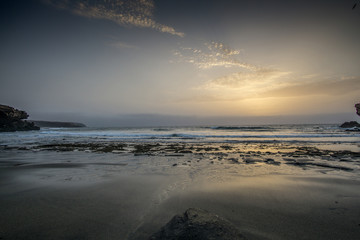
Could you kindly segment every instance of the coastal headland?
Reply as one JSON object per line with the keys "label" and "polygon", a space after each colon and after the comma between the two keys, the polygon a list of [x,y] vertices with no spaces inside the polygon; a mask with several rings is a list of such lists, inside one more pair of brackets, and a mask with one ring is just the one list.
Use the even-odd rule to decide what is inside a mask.
{"label": "coastal headland", "polygon": [[4,105],[0,105],[0,132],[5,132],[22,131],[37,130],[41,129],[32,122],[25,121],[29,116],[25,111],[19,110],[9,106]]}
{"label": "coastal headland", "polygon": [[0,105],[0,132],[6,132],[25,131],[40,130],[41,127],[59,128],[57,127],[69,128],[86,127],[86,125],[81,123],[73,122],[46,121],[40,120],[25,120],[30,116],[27,112],[5,105]]}

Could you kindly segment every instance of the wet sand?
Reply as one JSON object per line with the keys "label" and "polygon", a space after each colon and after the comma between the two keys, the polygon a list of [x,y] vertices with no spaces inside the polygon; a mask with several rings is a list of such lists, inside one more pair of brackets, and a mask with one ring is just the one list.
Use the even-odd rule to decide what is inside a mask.
{"label": "wet sand", "polygon": [[[262,152],[244,153],[220,151],[212,152],[203,150],[202,154],[182,153],[141,154],[137,153],[91,153],[83,151],[31,151],[15,149],[0,151],[0,239],[146,239],[164,225],[175,215],[183,212],[190,207],[201,208],[216,214],[230,221],[249,239],[357,239],[360,234],[360,193],[359,160],[356,155],[327,152],[321,155],[295,157],[302,154],[296,149],[292,149],[287,156],[284,150],[266,153]],[[270,154],[273,161],[268,161]]]}
{"label": "wet sand", "polygon": [[[182,194],[174,196],[165,202],[162,207],[154,217],[150,218],[139,232],[148,232],[165,223],[161,219],[168,219],[170,215],[185,211],[187,207],[203,208],[227,219],[238,227],[248,239],[357,239],[360,233],[359,216],[360,211],[359,204],[359,182],[333,178],[296,178],[280,176],[272,177],[263,176],[257,177],[239,178],[230,183],[210,184],[206,183],[196,186]],[[143,239],[144,235],[139,235],[138,239]]]}

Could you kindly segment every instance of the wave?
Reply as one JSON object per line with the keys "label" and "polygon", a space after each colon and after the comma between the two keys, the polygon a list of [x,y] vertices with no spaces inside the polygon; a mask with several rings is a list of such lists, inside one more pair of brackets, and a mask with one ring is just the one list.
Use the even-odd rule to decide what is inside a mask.
{"label": "wave", "polygon": [[[220,143],[224,142],[229,143],[312,143],[331,144],[355,144],[359,143],[358,141],[350,140],[320,140],[303,140],[299,139],[295,140],[283,139],[263,139],[243,140],[235,140],[229,139],[231,140],[219,141],[218,141]],[[213,141],[216,142],[217,142],[217,141]]]}
{"label": "wave", "polygon": [[[360,133],[347,132],[345,135],[343,132],[335,133],[313,133],[315,132],[308,133],[304,132],[300,133],[294,133],[268,132],[268,134],[262,134],[256,130],[251,134],[241,134],[241,132],[213,132],[209,131],[203,132],[195,132],[197,131],[189,132],[172,132],[169,129],[168,131],[164,130],[152,132],[147,132],[115,131],[86,131],[82,132],[68,131],[47,131],[38,132],[37,131],[35,135],[39,137],[49,135],[53,137],[67,136],[78,137],[94,137],[117,138],[125,138],[129,139],[134,138],[201,138],[232,138],[230,139],[239,138],[265,138],[272,139],[295,138],[360,138]],[[267,127],[255,127],[264,129]],[[239,128],[244,130],[244,127]]]}
{"label": "wave", "polygon": [[217,126],[211,127],[207,126],[201,127],[163,127],[141,128],[98,128],[76,129],[43,129],[39,131],[29,132],[0,133],[0,145],[17,144],[25,144],[38,142],[67,141],[131,141],[172,142],[196,142],[201,143],[214,142],[221,143],[228,142],[241,143],[252,142],[256,143],[267,142],[306,142],[310,143],[314,142],[323,143],[360,143],[360,132],[347,132],[335,126],[320,126],[320,130],[314,126],[282,126]]}
{"label": "wave", "polygon": [[164,131],[171,131],[171,129],[167,128],[154,128],[153,131],[161,131],[159,132]]}
{"label": "wave", "polygon": [[163,137],[181,137],[190,138],[188,137],[195,138],[281,138],[331,138],[347,138],[352,137],[350,138],[356,137],[356,136],[345,134],[347,135],[339,134],[310,134],[300,135],[296,134],[292,135],[205,135],[185,134],[172,134],[170,135],[166,135]]}
{"label": "wave", "polygon": [[210,127],[211,129],[216,130],[236,130],[251,131],[255,131],[253,130],[260,131],[264,131],[275,130],[275,128],[263,126],[241,126],[243,127],[235,126],[213,126],[215,127]]}

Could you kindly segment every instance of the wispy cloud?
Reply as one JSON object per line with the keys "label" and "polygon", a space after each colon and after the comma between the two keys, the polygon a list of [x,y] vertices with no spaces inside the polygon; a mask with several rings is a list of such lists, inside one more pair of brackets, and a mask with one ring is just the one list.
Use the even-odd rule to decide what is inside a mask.
{"label": "wispy cloud", "polygon": [[253,71],[257,70],[257,66],[239,61],[236,56],[240,54],[240,50],[234,50],[222,43],[214,42],[209,43],[205,43],[201,49],[190,48],[186,47],[182,47],[178,50],[174,51],[174,55],[178,57],[178,62],[185,62],[193,64],[201,69],[209,69],[215,67],[240,67],[249,70]]}
{"label": "wispy cloud", "polygon": [[[253,75],[251,74],[247,75],[242,73],[235,73],[231,75],[215,79],[199,87],[198,89],[205,89],[209,90],[201,95],[190,97],[187,101],[217,102],[222,101],[239,101],[247,99],[258,98],[266,99],[267,98],[291,98],[315,96],[338,96],[356,93],[360,93],[360,77],[346,77],[338,78],[334,77],[320,78],[315,74],[313,79],[309,79],[309,75],[296,77],[296,79],[291,81],[287,80],[288,73],[278,71],[278,72],[269,71],[262,76]],[[256,78],[256,82],[252,80]]]}
{"label": "wispy cloud", "polygon": [[182,37],[186,34],[177,31],[172,27],[156,22],[153,15],[155,7],[153,0],[115,0],[111,1],[105,0],[79,0],[75,1],[69,0],[41,0],[44,2],[52,6],[62,9],[70,11],[74,14],[90,18],[105,19],[112,21],[123,26],[132,26],[144,28],[151,28],[158,31]]}
{"label": "wispy cloud", "polygon": [[279,84],[279,80],[280,78],[289,74],[290,73],[273,69],[268,69],[262,68],[264,69],[259,69],[255,71],[239,72],[217,78],[208,82],[206,85],[211,88],[218,87],[223,87],[235,89],[242,89],[247,88],[250,86],[253,88],[261,88],[274,87],[270,86],[275,82]]}
{"label": "wispy cloud", "polygon": [[193,93],[181,97],[177,100],[182,103],[191,105],[198,104],[204,106],[207,104],[223,106],[236,106],[247,111],[252,112],[256,109],[262,112],[272,113],[277,112],[282,108],[288,111],[293,111],[291,104],[301,99],[302,106],[307,109],[312,100],[327,99],[337,96],[343,97],[357,95],[360,91],[360,77],[348,77],[324,76],[318,73],[302,75],[285,69],[278,69],[273,67],[256,65],[246,62],[240,60],[242,51],[231,48],[221,43],[211,42],[202,45],[196,48],[189,48],[181,47],[173,53],[178,57],[178,62],[183,62],[191,64],[201,71],[202,78],[206,77],[207,79],[191,89]]}
{"label": "wispy cloud", "polygon": [[203,90],[208,90],[213,96],[217,96],[218,99],[221,93],[221,99],[235,99],[251,97],[263,92],[281,87],[288,86],[288,84],[284,77],[288,77],[292,73],[288,71],[283,71],[269,67],[257,66],[253,64],[247,63],[239,60],[241,51],[229,47],[222,43],[216,42],[209,43],[205,43],[202,49],[188,48],[181,48],[174,52],[180,62],[186,62],[194,65],[200,69],[205,70],[214,68],[218,69],[225,68],[233,68],[235,72],[209,80],[194,89]]}

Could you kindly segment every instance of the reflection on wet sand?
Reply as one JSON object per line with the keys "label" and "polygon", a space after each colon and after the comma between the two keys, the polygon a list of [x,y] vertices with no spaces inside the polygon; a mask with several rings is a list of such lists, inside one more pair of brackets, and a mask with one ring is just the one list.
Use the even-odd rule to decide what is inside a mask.
{"label": "reflection on wet sand", "polygon": [[49,146],[42,145],[26,149],[13,148],[0,151],[0,210],[4,216],[0,220],[0,237],[6,239],[146,239],[167,223],[174,215],[182,213],[189,208],[200,208],[223,217],[236,226],[247,239],[357,239],[360,233],[358,218],[360,211],[358,203],[360,199],[359,152],[323,150],[315,147],[273,143],[269,144],[176,144],[172,143],[142,144],[128,142],[118,146],[114,143],[70,145],[56,144]]}

